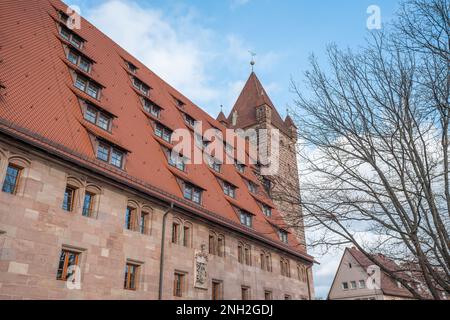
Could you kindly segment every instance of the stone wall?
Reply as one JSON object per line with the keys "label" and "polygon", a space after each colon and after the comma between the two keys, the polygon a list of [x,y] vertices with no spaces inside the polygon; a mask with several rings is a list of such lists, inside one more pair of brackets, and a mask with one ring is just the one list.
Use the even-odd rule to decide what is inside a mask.
{"label": "stone wall", "polygon": [[[3,140],[0,144],[0,181],[3,182],[7,166],[10,161],[19,161],[24,169],[20,178],[17,194],[11,195],[0,191],[0,299],[158,299],[158,292],[161,240],[164,208],[154,199],[115,186],[96,175],[51,159],[44,155],[22,147],[18,144]],[[212,279],[223,281],[223,295],[225,299],[241,299],[241,286],[249,286],[252,299],[264,299],[264,290],[271,290],[274,299],[284,299],[286,294],[295,299],[308,298],[308,284],[297,279],[296,260],[290,256],[291,279],[280,275],[280,257],[285,255],[277,250],[249,240],[243,236],[210,224],[206,221],[174,212],[168,215],[165,242],[163,285],[163,299],[174,299],[173,292],[174,271],[186,273],[185,291],[182,299],[211,299],[211,283]],[[225,257],[208,255],[208,290],[194,288],[194,256],[203,244],[208,244],[210,229],[225,235]],[[94,186],[100,191],[96,197],[96,211],[93,218],[82,217],[81,203],[79,198],[74,212],[66,212],[61,208],[68,177],[79,180],[85,189]],[[80,251],[81,289],[68,289],[65,281],[55,279],[62,247]],[[127,205],[131,200],[150,209],[150,222],[146,235],[124,229],[124,217]],[[192,226],[191,240],[187,247],[171,243],[171,226],[174,219],[188,223]],[[136,291],[124,290],[124,269],[128,260],[140,263],[138,287]],[[247,266],[238,262],[237,253],[238,240],[251,244],[252,266]],[[259,257],[261,248],[271,252],[273,272],[261,271]],[[309,277],[313,293],[311,270]]]}

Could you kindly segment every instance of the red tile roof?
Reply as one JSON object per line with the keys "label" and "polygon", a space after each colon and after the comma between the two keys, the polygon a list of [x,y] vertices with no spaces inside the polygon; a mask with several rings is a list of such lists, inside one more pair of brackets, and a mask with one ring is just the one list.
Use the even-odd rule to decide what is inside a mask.
{"label": "red tile roof", "polygon": [[230,125],[234,128],[246,128],[257,123],[256,112],[257,108],[263,105],[268,105],[271,109],[271,123],[277,128],[287,134],[289,134],[288,127],[282,119],[267,93],[255,73],[253,71],[249,77],[227,120],[228,124],[232,124],[233,115],[236,111],[238,115],[237,120],[235,125]]}
{"label": "red tile roof", "polygon": [[[0,78],[5,87],[0,98],[0,128],[2,132],[19,138],[67,160],[96,170],[101,174],[163,199],[169,199],[184,208],[199,215],[219,222],[307,260],[314,261],[299,244],[294,236],[289,236],[289,247],[281,242],[272,227],[266,220],[257,202],[250,194],[244,181],[233,165],[223,165],[223,175],[237,186],[236,200],[229,202],[215,176],[206,164],[187,165],[186,172],[180,172],[169,166],[160,142],[153,134],[153,128],[149,118],[142,110],[142,104],[124,63],[128,60],[138,68],[136,76],[150,88],[150,100],[163,108],[159,122],[170,128],[187,128],[182,113],[175,103],[173,97],[185,102],[184,111],[196,119],[203,122],[204,130],[214,127],[224,131],[225,127],[198,107],[84,19],[77,33],[86,41],[81,51],[94,61],[90,76],[104,86],[101,92],[100,101],[96,101],[74,87],[61,40],[57,30],[57,9],[65,11],[66,7],[60,0],[6,0],[0,2],[0,42],[3,61],[0,65]],[[129,151],[123,171],[97,159],[89,135],[96,135]],[[111,134],[85,122],[78,97],[92,101],[115,116]],[[184,199],[181,188],[176,180],[180,177],[205,189],[201,207]],[[233,201],[255,214],[254,228],[250,230],[242,226],[232,205]],[[245,173],[253,181],[259,181],[248,166]],[[273,209],[274,218],[281,214]]]}
{"label": "red tile roof", "polygon": [[[409,298],[413,297],[411,293],[406,289],[398,286],[396,281],[385,273],[386,272],[381,272],[381,281],[380,288],[384,294],[388,295],[405,297]],[[404,273],[396,263],[392,260],[380,254],[370,256],[379,263],[385,268],[390,271],[395,271],[399,272],[399,276]],[[369,258],[356,248],[352,247],[346,249],[363,268],[366,269],[370,266],[374,264]]]}

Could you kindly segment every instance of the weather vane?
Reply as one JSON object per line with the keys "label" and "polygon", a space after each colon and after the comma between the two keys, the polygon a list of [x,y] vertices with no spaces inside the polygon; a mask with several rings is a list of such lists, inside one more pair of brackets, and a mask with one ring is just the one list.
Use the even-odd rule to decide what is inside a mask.
{"label": "weather vane", "polygon": [[254,57],[255,59],[256,53],[253,52],[249,50],[248,52],[249,52],[251,56],[251,60],[250,64],[252,69],[252,73],[254,70],[254,66],[256,63]]}

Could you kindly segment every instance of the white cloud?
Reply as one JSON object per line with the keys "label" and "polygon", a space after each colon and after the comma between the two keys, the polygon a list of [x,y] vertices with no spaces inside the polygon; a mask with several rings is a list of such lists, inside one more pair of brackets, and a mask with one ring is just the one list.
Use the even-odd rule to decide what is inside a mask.
{"label": "white cloud", "polygon": [[231,8],[234,9],[241,6],[245,5],[251,1],[249,0],[231,0]]}
{"label": "white cloud", "polygon": [[[185,6],[166,12],[153,7],[143,6],[132,0],[106,0],[92,7],[84,7],[83,15],[103,32],[146,65],[158,75],[174,87],[214,116],[218,113],[219,107],[223,103],[225,112],[230,109],[237,98],[250,69],[249,63],[250,57],[248,50],[252,48],[238,35],[220,34],[198,23],[203,20],[193,8]],[[257,58],[257,70],[266,71],[272,68],[279,60],[280,56],[274,52],[261,52]],[[278,86],[274,83],[268,83],[268,91],[276,90]],[[236,3],[244,4],[250,0],[240,0]],[[77,0],[81,5],[84,0]]]}

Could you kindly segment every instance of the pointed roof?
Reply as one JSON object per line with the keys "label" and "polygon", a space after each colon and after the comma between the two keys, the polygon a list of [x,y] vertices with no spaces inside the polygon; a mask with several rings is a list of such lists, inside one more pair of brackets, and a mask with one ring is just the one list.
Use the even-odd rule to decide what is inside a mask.
{"label": "pointed roof", "polygon": [[293,126],[293,127],[297,128],[291,117],[288,115],[285,120],[285,124],[289,127]]}
{"label": "pointed roof", "polygon": [[236,125],[232,127],[244,129],[257,123],[256,113],[256,109],[264,104],[269,106],[272,110],[272,124],[279,129],[286,133],[290,132],[276,109],[269,96],[254,72],[252,72],[247,81],[228,118],[228,123],[232,124],[233,115],[236,111],[238,115]]}
{"label": "pointed roof", "polygon": [[216,119],[218,121],[222,123],[223,123],[227,124],[228,122],[228,121],[224,113],[221,111]]}

